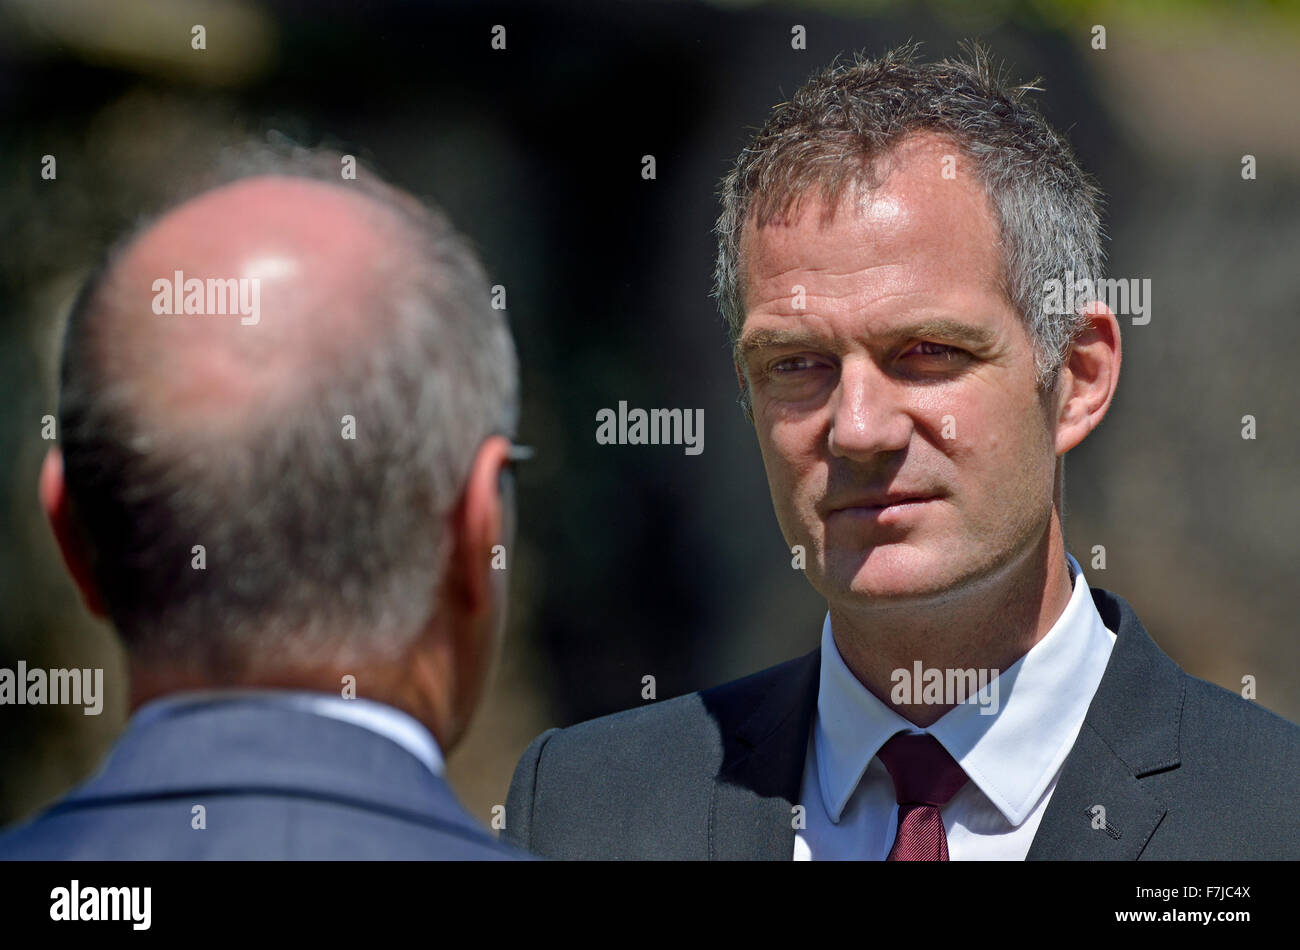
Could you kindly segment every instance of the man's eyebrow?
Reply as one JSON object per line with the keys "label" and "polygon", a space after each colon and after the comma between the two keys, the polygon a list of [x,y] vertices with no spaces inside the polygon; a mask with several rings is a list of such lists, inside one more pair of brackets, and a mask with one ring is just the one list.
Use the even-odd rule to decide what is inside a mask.
{"label": "man's eyebrow", "polygon": [[742,334],[735,348],[740,355],[757,350],[770,348],[794,346],[811,347],[824,347],[827,342],[825,338],[817,334],[798,329],[761,329]]}
{"label": "man's eyebrow", "polygon": [[[911,324],[890,329],[887,333],[881,335],[884,340],[895,340],[913,338],[935,338],[955,343],[974,349],[980,349],[992,345],[996,339],[995,334],[987,328],[948,318],[932,318]],[[825,347],[828,341],[820,335],[800,329],[759,329],[742,335],[737,344],[737,354],[743,355],[756,350],[781,347]]]}
{"label": "man's eyebrow", "polygon": [[889,331],[887,336],[894,339],[907,338],[938,338],[958,343],[973,349],[979,349],[992,345],[996,339],[995,333],[985,327],[947,318],[933,318]]}

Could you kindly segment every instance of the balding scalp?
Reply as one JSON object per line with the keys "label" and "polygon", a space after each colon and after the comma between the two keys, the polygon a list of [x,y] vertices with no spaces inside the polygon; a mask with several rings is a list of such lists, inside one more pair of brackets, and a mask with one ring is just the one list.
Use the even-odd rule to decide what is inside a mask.
{"label": "balding scalp", "polygon": [[[454,506],[477,448],[491,433],[513,434],[517,410],[517,367],[503,312],[492,308],[483,267],[441,213],[372,178],[362,187],[318,176],[331,163],[316,153],[274,157],[256,152],[245,177],[198,194],[134,233],[91,278],[70,315],[64,350],[60,415],[67,487],[91,551],[96,581],[127,647],[174,665],[202,665],[209,669],[281,665],[398,651],[429,622],[447,553],[444,520]],[[261,277],[261,320],[247,325],[236,314],[153,313],[154,282],[178,272],[201,280]]]}

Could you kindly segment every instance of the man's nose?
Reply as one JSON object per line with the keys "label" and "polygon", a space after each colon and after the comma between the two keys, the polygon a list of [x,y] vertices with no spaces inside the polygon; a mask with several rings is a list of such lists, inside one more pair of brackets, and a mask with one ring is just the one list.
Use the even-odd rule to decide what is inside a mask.
{"label": "man's nose", "polygon": [[841,366],[840,379],[832,398],[829,443],[831,453],[836,456],[867,462],[881,453],[903,450],[909,444],[913,427],[912,420],[904,409],[902,393],[871,359],[845,359]]}

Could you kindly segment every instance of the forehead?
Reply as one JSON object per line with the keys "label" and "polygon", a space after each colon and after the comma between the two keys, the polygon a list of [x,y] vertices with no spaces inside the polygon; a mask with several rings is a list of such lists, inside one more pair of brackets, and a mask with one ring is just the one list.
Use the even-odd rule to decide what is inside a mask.
{"label": "forehead", "polygon": [[995,210],[970,160],[951,139],[933,135],[918,135],[904,141],[875,163],[875,189],[857,183],[846,186],[830,213],[816,186],[802,195],[786,216],[778,216],[760,228],[751,214],[740,236],[743,289],[747,311],[769,300],[790,296],[794,284],[804,285],[809,294],[836,296],[860,291],[872,295],[916,295],[940,297],[953,294],[1003,294],[1003,252]]}

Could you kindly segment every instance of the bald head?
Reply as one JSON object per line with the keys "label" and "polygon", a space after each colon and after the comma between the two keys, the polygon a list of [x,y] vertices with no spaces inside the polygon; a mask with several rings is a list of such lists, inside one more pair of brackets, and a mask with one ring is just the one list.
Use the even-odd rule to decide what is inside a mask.
{"label": "bald head", "polygon": [[[94,303],[97,330],[109,374],[137,379],[144,400],[140,410],[166,410],[180,424],[235,423],[255,407],[279,405],[299,392],[312,373],[325,373],[366,341],[392,329],[383,308],[374,306],[402,269],[418,265],[412,258],[413,230],[400,213],[368,195],[353,193],[345,185],[281,175],[261,175],[209,191],[170,211],[131,242],[104,277],[102,292]],[[173,287],[177,274],[204,293],[209,283],[219,282],[227,313],[157,313],[153,302],[161,296],[168,312],[186,296],[186,286]],[[253,317],[239,311],[237,293],[223,293],[228,288],[257,303]]]}
{"label": "bald head", "polygon": [[[60,428],[67,487],[106,609],[133,654],[208,671],[291,666],[395,654],[427,625],[438,609],[439,585],[450,543],[446,527],[481,445],[492,434],[514,434],[518,370],[504,314],[492,308],[486,278],[472,251],[438,211],[368,175],[342,182],[336,158],[330,180],[294,167],[266,169],[192,197],[156,219],[118,247],[88,284],[68,320],[62,377]],[[256,280],[257,318],[245,319],[232,301]]]}

